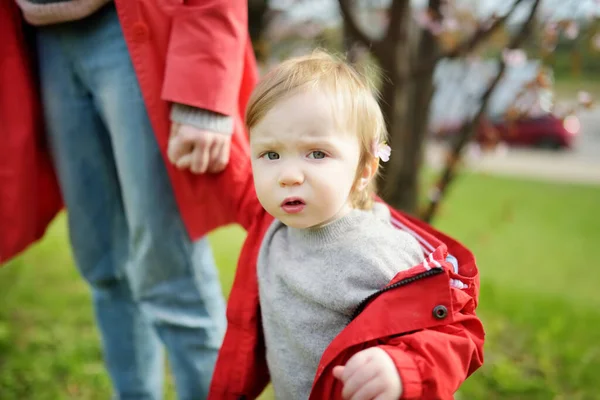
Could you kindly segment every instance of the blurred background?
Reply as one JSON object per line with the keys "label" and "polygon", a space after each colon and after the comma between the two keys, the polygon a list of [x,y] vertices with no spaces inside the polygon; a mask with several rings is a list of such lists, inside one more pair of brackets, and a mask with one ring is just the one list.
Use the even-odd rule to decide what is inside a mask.
{"label": "blurred background", "polygon": [[[487,331],[485,365],[468,379],[458,394],[459,399],[600,399],[600,261],[595,251],[600,247],[600,109],[593,104],[600,92],[600,1],[586,0],[250,0],[249,9],[251,35],[262,73],[289,56],[304,54],[318,47],[343,54],[371,77],[381,93],[381,102],[388,124],[392,154],[381,179],[381,194],[390,204],[422,218],[467,245],[477,256],[481,277],[479,312]],[[108,399],[111,393],[102,361],[87,288],[76,272],[67,241],[65,218],[61,213],[42,241],[0,269],[0,399]],[[211,235],[225,293],[229,292],[244,232],[238,227],[226,227]],[[167,398],[174,398],[172,383],[167,388]],[[262,398],[272,399],[270,390]]]}

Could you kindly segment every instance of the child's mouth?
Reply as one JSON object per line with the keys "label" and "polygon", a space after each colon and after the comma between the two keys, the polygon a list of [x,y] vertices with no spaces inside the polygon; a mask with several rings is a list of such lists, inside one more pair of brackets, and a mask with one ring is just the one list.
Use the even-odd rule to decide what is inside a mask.
{"label": "child's mouth", "polygon": [[306,204],[305,203],[302,199],[296,198],[289,198],[287,199],[286,199],[282,202],[281,207],[283,211],[289,214],[295,214],[301,212],[304,208]]}

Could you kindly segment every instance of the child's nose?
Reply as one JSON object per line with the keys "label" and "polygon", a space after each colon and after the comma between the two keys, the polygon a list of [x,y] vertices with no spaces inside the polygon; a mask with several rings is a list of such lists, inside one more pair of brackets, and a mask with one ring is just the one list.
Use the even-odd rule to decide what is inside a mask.
{"label": "child's nose", "polygon": [[301,170],[297,168],[291,167],[287,167],[281,171],[279,176],[278,183],[281,187],[298,185],[302,184],[304,180],[304,176]]}

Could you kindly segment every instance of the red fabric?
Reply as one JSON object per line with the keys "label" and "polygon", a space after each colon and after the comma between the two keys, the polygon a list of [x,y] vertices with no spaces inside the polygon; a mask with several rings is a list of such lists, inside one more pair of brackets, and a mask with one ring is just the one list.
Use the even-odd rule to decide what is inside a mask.
{"label": "red fabric", "polygon": [[24,41],[23,28],[18,8],[13,2],[2,1],[0,5],[0,35],[2,42],[0,49],[0,126],[3,130],[0,148],[0,264],[22,250],[29,244],[37,240],[44,234],[46,227],[62,206],[59,191],[45,146],[41,123],[41,110],[37,100],[38,96],[34,81],[33,70],[27,49],[21,45]]}
{"label": "red fabric", "polygon": [[[248,157],[248,143],[243,122],[245,105],[258,77],[257,69],[247,29],[247,3],[237,0],[168,0],[144,1],[116,0],[117,11],[158,144],[163,154],[178,206],[189,234],[194,240],[215,228],[239,220],[223,211],[231,207],[217,207],[223,203],[219,193],[225,190],[234,192],[232,198],[240,198],[238,191],[245,190],[247,168],[244,162]],[[41,236],[47,224],[61,207],[46,150],[39,144],[42,137],[38,95],[31,71],[25,42],[20,32],[22,18],[12,1],[0,3],[1,71],[0,113],[3,131],[3,142],[0,169],[0,227],[0,262],[9,259]],[[230,164],[225,173],[228,186],[220,188],[213,186],[215,177],[210,175],[196,175],[178,170],[168,162],[166,155],[170,126],[169,113],[171,100],[234,116],[235,123]]]}
{"label": "red fabric", "polygon": [[[459,243],[428,226],[392,209],[394,220],[419,238],[422,243],[428,243],[433,250],[428,261],[397,275],[391,283],[415,276],[438,264],[444,268],[444,272],[386,292],[370,302],[363,312],[336,337],[323,354],[316,375],[310,399],[341,399],[341,384],[332,377],[333,366],[344,365],[357,351],[374,346],[381,346],[393,359],[399,371],[404,387],[403,399],[451,399],[461,383],[483,363],[483,351],[484,333],[482,325],[475,313],[479,282],[477,269],[472,253]],[[256,264],[259,248],[265,233],[273,219],[260,207],[253,191],[248,193],[243,200],[238,200],[253,217],[244,217],[245,222],[252,221],[240,257],[227,311],[228,328],[217,362],[209,399],[255,399],[269,382],[260,317]],[[457,275],[445,260],[448,252],[458,258],[459,270]],[[437,305],[447,306],[448,316],[438,320],[432,312]],[[449,279],[459,279],[468,286],[465,290],[451,287]]]}
{"label": "red fabric", "polygon": [[[239,0],[167,0],[143,1],[116,0],[117,9],[125,37],[159,146],[163,154],[176,199],[185,225],[191,237],[195,239],[220,226],[235,222],[234,216],[224,212],[229,207],[222,207],[222,190],[235,191],[242,190],[241,185],[246,179],[244,163],[238,161],[248,159],[249,148],[243,120],[246,102],[259,76],[247,28],[247,3]],[[234,116],[235,122],[229,166],[225,173],[231,186],[219,189],[213,185],[216,178],[212,175],[195,175],[188,171],[183,172],[175,168],[167,159],[166,152],[170,128],[169,111],[170,101],[197,106]],[[235,194],[231,198],[241,197]]]}

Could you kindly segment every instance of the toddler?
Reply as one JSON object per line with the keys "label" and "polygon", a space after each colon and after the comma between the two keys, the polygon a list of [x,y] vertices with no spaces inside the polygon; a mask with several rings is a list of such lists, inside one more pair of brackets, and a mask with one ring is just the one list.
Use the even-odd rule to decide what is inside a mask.
{"label": "toddler", "polygon": [[[228,199],[233,191],[223,191],[224,205],[238,204],[235,215],[246,215],[243,223],[248,231],[228,303],[228,329],[217,362],[210,393],[212,399],[251,399],[257,397],[271,380],[277,400],[324,399],[380,400],[395,399],[450,399],[463,381],[482,364],[483,329],[474,312],[477,298],[477,271],[471,253],[455,241],[424,224],[396,212],[375,198],[375,181],[380,163],[390,156],[384,120],[375,95],[364,77],[348,64],[321,51],[310,55],[288,60],[267,74],[255,89],[248,103],[246,122],[249,130],[252,186],[243,186],[244,199]],[[244,159],[229,167],[241,174]],[[227,172],[218,179],[228,180]],[[229,182],[216,183],[224,188]]]}
{"label": "toddler", "polygon": [[[285,62],[259,84],[250,100],[247,112],[253,176],[257,197],[262,205],[275,219],[265,236],[258,257],[257,270],[262,321],[266,347],[266,358],[277,399],[308,399],[320,357],[326,348],[350,320],[361,301],[386,286],[396,274],[423,262],[423,253],[417,241],[409,234],[392,227],[388,208],[381,204],[373,205],[373,190],[380,157],[385,150],[386,131],[383,116],[371,89],[353,68],[323,53]],[[393,361],[384,351],[374,348],[357,354],[357,366],[351,371],[344,371],[344,366],[334,370],[334,375],[346,382],[348,394],[372,385],[371,399],[383,394],[390,398],[398,398],[401,393],[401,383]]]}

